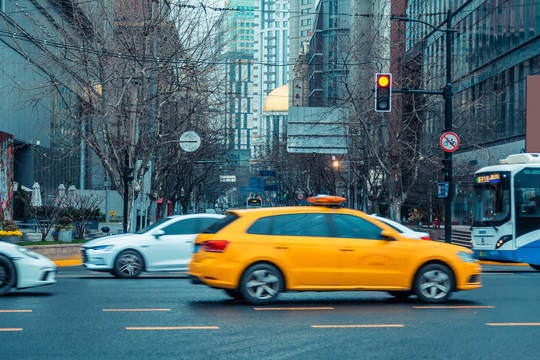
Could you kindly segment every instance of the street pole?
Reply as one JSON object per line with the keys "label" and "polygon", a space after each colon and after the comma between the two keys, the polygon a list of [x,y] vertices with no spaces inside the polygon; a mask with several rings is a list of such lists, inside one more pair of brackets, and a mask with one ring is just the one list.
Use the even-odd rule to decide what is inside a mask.
{"label": "street pole", "polygon": [[[452,53],[453,33],[451,29],[452,23],[452,13],[449,9],[447,13],[446,50],[446,85],[444,90],[445,108],[445,132],[452,132],[452,122],[453,117],[452,108],[452,97],[453,93],[452,84]],[[445,151],[445,161],[448,166],[448,171],[445,175],[445,181],[448,182],[448,195],[445,199],[445,243],[451,243],[452,219],[453,186],[452,175],[452,156],[453,152],[449,151]]]}
{"label": "street pole", "polygon": [[123,215],[123,233],[127,233],[128,217],[128,193],[129,187],[127,179],[127,170],[129,167],[129,158],[127,152],[126,152],[123,172],[124,176],[123,175],[124,185],[124,194]]}
{"label": "street pole", "polygon": [[[421,20],[398,17],[390,17],[393,20],[422,23],[432,28],[436,31],[444,32],[446,35],[446,85],[442,91],[428,90],[394,89],[391,90],[396,93],[423,94],[427,94],[442,95],[445,100],[445,127],[444,132],[451,132],[453,119],[452,106],[452,97],[453,93],[452,84],[452,55],[453,33],[458,31],[452,29],[452,12],[448,9],[447,16],[447,23],[446,29],[437,28],[433,25]],[[448,167],[448,171],[445,175],[445,182],[448,182],[448,195],[445,200],[445,243],[451,243],[452,211],[452,197],[453,193],[452,170],[452,152],[445,151],[445,163]]]}

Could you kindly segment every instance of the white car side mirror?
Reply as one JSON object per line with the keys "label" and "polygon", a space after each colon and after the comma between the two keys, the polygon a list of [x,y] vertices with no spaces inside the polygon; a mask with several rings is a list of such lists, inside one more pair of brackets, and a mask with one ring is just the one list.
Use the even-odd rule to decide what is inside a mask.
{"label": "white car side mirror", "polygon": [[166,233],[164,232],[166,231],[159,229],[161,230],[156,230],[153,235],[157,238],[158,238]]}

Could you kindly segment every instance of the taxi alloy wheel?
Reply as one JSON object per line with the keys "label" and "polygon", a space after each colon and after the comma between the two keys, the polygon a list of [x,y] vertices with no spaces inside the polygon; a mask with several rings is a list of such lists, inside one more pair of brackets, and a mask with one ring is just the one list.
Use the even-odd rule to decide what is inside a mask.
{"label": "taxi alloy wheel", "polygon": [[268,304],[276,300],[280,292],[283,291],[284,282],[282,274],[275,266],[268,264],[256,264],[247,269],[241,279],[239,288],[242,295],[248,302],[258,305]]}
{"label": "taxi alloy wheel", "polygon": [[0,255],[0,295],[3,295],[7,293],[15,286],[16,278],[16,272],[15,268],[13,264],[9,259],[4,256]]}
{"label": "taxi alloy wheel", "polygon": [[124,278],[135,278],[142,272],[143,268],[143,260],[141,256],[138,252],[131,250],[127,250],[120,253],[117,257],[114,263],[114,267],[113,272],[117,277]]}
{"label": "taxi alloy wheel", "polygon": [[446,301],[452,292],[454,279],[453,274],[448,267],[440,264],[430,264],[421,268],[417,274],[414,283],[414,291],[420,300],[426,303],[441,303]]}

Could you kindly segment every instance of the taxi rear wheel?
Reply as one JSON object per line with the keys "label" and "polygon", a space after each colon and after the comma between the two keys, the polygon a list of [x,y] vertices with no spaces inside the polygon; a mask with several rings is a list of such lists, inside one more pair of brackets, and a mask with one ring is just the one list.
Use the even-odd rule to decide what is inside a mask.
{"label": "taxi rear wheel", "polygon": [[114,263],[113,274],[118,277],[123,278],[136,278],[142,271],[144,266],[142,257],[138,252],[131,250],[125,250],[118,255]]}
{"label": "taxi rear wheel", "polygon": [[448,267],[441,264],[429,264],[422,267],[418,272],[415,278],[413,288],[415,293],[419,299],[426,303],[443,303],[448,299],[454,287],[454,277],[452,272]]}
{"label": "taxi rear wheel", "polygon": [[258,305],[268,304],[274,302],[283,290],[284,286],[284,281],[283,276],[279,270],[275,266],[268,264],[255,264],[247,269],[241,277],[239,288],[241,295],[250,303]]}
{"label": "taxi rear wheel", "polygon": [[16,272],[15,268],[13,264],[7,257],[0,255],[0,295],[3,295],[10,291],[15,285],[16,281]]}

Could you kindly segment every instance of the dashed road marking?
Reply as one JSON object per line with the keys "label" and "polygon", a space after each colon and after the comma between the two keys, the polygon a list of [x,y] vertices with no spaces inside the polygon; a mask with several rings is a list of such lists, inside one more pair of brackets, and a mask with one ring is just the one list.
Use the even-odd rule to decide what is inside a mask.
{"label": "dashed road marking", "polygon": [[495,306],[413,306],[413,308],[418,309],[472,309],[495,308]]}
{"label": "dashed road marking", "polygon": [[332,310],[335,308],[331,307],[293,307],[289,308],[252,308],[255,310],[260,311],[271,310],[275,311],[286,310]]}
{"label": "dashed road marking", "polygon": [[25,313],[32,312],[32,310],[0,310],[0,313]]}
{"label": "dashed road marking", "polygon": [[153,311],[171,311],[171,309],[102,309],[102,311],[107,312],[134,312]]}
{"label": "dashed road marking", "polygon": [[312,328],[372,328],[391,327],[405,327],[405,325],[401,324],[367,324],[363,325],[311,325]]}
{"label": "dashed road marking", "polygon": [[540,326],[540,323],[486,323],[487,326]]}
{"label": "dashed road marking", "polygon": [[219,329],[219,327],[215,326],[182,326],[180,327],[126,327],[126,330],[206,330]]}
{"label": "dashed road marking", "polygon": [[0,331],[6,331],[4,332],[11,331],[20,331],[24,330],[21,328],[0,328]]}

